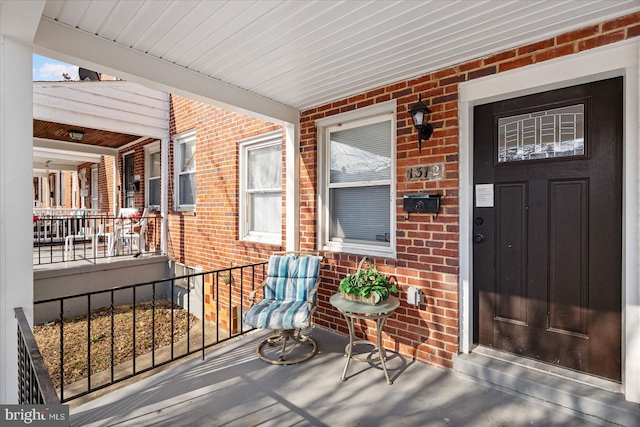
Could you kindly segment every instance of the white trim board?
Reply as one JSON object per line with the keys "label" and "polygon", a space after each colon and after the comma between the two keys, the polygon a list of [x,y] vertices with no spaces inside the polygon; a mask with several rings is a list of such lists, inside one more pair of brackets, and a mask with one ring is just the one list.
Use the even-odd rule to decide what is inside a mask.
{"label": "white trim board", "polygon": [[640,313],[638,226],[638,218],[640,197],[638,184],[640,167],[638,156],[639,126],[639,58],[640,42],[633,40],[601,47],[580,53],[463,83],[459,87],[460,153],[460,242],[460,352],[469,353],[473,343],[473,261],[472,256],[473,186],[473,107],[477,105],[617,76],[624,76],[623,217],[622,304],[622,382],[625,398],[633,402],[640,402]]}

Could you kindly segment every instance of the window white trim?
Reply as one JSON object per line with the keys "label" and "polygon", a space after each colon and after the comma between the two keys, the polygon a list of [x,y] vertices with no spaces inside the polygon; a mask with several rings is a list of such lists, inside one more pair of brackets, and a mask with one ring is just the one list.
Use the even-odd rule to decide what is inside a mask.
{"label": "window white trim", "polygon": [[[161,152],[160,145],[160,141],[156,141],[146,145],[144,147],[145,187],[145,206],[147,206],[154,210],[160,210],[160,199],[158,205],[149,205],[149,197],[151,191],[150,180],[156,180],[161,181],[162,174],[160,171],[160,175],[152,177],[151,174],[151,155]],[[160,185],[158,188],[161,189]],[[160,195],[161,198],[161,192]]]}
{"label": "window white trim", "polygon": [[[284,149],[283,142],[282,131],[275,131],[255,137],[242,140],[238,142],[239,148],[239,219],[239,239],[243,241],[247,241],[279,245],[282,245],[282,231],[275,233],[258,232],[250,230],[249,222],[250,206],[249,199],[246,195],[250,192],[247,188],[248,180],[248,155],[250,150],[279,145]],[[281,185],[279,192],[281,198],[283,190]]]}
{"label": "window white trim", "polygon": [[[180,204],[180,179],[181,173],[180,169],[181,157],[180,144],[193,141],[196,142],[196,130],[190,130],[173,136],[173,148],[174,170],[174,180],[173,193],[174,211],[195,211],[196,207],[195,200],[193,204]],[[197,170],[197,162],[196,167],[193,172],[188,172],[191,173],[196,174]],[[196,157],[197,155],[197,145],[196,147]],[[196,196],[194,188],[194,197]]]}
{"label": "window white trim", "polygon": [[[394,258],[396,254],[396,140],[397,133],[396,128],[397,106],[395,99],[386,102],[317,120],[316,123],[318,140],[317,223],[317,235],[318,249],[331,252],[340,252]],[[341,242],[337,240],[330,240],[329,181],[328,163],[330,158],[329,147],[329,133],[331,129],[340,126],[342,130],[351,127],[358,127],[389,119],[391,127],[390,155],[392,162],[389,180],[362,183],[367,185],[384,183],[390,185],[390,199],[388,208],[390,216],[389,242],[379,245],[372,242]],[[355,214],[366,216],[366,210]]]}

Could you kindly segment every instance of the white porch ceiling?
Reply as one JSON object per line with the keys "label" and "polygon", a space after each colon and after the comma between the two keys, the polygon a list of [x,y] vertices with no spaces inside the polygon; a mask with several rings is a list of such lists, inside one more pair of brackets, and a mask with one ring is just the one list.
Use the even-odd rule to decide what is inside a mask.
{"label": "white porch ceiling", "polygon": [[[207,78],[214,84],[220,83],[301,111],[371,89],[424,74],[472,59],[486,56],[512,47],[547,38],[571,30],[640,10],[640,1],[601,1],[338,1],[187,1],[47,0],[42,19],[63,26],[87,40],[86,36],[121,47],[129,55],[134,51],[141,58],[151,57]],[[153,61],[142,61],[137,74],[146,79],[153,74]],[[104,66],[117,71],[118,63],[105,55]],[[123,75],[131,75],[132,71],[123,68]],[[175,86],[180,88],[181,80],[175,79]],[[100,65],[100,59],[92,59],[93,63]]]}

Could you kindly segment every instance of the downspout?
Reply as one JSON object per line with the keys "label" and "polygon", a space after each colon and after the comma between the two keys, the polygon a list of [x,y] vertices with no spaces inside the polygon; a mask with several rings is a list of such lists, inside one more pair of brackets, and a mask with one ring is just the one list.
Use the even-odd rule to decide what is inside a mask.
{"label": "downspout", "polygon": [[168,256],[168,193],[169,171],[168,159],[169,157],[169,136],[161,139],[161,176],[160,180],[161,186],[161,205],[160,209],[161,215],[161,253]]}
{"label": "downspout", "polygon": [[118,215],[119,207],[118,188],[119,184],[118,179],[118,152],[113,156],[113,206],[114,210],[113,215],[114,219]]}
{"label": "downspout", "polygon": [[299,237],[300,231],[300,205],[299,201],[300,197],[300,159],[299,136],[300,125],[298,119],[298,123],[285,123],[286,163],[286,187],[285,191],[286,199],[285,225],[286,235],[286,251],[300,251],[300,241]]}

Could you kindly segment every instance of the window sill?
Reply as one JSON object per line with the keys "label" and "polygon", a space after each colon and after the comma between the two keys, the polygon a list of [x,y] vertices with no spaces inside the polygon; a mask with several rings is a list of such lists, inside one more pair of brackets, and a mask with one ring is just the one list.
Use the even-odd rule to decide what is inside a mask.
{"label": "window sill", "polygon": [[196,207],[194,206],[179,206],[174,209],[177,212],[194,212],[196,211]]}
{"label": "window sill", "polygon": [[243,242],[252,243],[256,243],[274,245],[278,245],[278,246],[282,244],[282,236],[278,236],[262,234],[251,234],[240,239]]}
{"label": "window sill", "polygon": [[337,253],[346,253],[358,255],[387,258],[395,258],[396,256],[395,250],[391,248],[387,248],[376,246],[344,244],[330,243],[321,247],[322,251]]}

